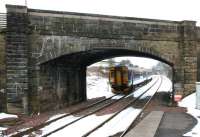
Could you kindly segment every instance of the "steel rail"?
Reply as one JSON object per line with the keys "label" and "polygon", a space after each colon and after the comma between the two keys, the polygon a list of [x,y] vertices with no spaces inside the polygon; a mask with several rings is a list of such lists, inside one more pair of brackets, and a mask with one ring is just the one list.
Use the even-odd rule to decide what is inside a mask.
{"label": "steel rail", "polygon": [[157,92],[160,88],[163,80],[163,78],[161,75],[161,82],[155,93],[153,94],[147,102],[142,108],[142,110],[134,120],[132,120],[131,124],[126,128],[120,136],[121,137],[123,137],[127,134],[131,127],[136,121],[139,116],[143,113],[144,109],[148,106],[150,102],[153,98]]}
{"label": "steel rail", "polygon": [[83,135],[82,137],[87,137],[88,136],[95,131],[107,123],[115,117],[124,110],[131,106],[131,105],[139,99],[146,93],[148,92],[146,91],[148,91],[157,83],[159,79],[157,80],[147,89],[140,95],[136,98],[130,102],[117,112],[113,115],[104,121],[94,128],[88,132]]}

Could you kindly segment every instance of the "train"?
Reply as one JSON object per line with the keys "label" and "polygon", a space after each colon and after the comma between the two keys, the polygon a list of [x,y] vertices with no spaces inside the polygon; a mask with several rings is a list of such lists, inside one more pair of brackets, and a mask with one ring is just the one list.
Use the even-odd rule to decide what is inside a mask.
{"label": "train", "polygon": [[126,66],[122,66],[121,65],[117,66],[114,66],[109,68],[109,82],[111,86],[112,92],[115,94],[128,94],[133,91],[136,90],[134,89],[148,83],[150,80],[151,82],[151,78],[147,78],[140,82],[136,83],[134,81],[134,73],[133,69],[130,68]]}

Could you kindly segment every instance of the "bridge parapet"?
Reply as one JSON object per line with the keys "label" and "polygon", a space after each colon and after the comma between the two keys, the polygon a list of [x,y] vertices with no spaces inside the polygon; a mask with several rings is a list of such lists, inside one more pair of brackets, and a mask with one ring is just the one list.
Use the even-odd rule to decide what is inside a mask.
{"label": "bridge parapet", "polygon": [[150,19],[132,18],[124,17],[108,16],[104,15],[86,14],[79,13],[63,12],[51,11],[39,10],[29,9],[28,12],[32,27],[40,32],[40,34],[47,35],[52,35],[50,34],[56,35],[73,36],[98,38],[123,39],[139,39],[172,40],[179,40],[180,22],[172,21],[156,20]]}

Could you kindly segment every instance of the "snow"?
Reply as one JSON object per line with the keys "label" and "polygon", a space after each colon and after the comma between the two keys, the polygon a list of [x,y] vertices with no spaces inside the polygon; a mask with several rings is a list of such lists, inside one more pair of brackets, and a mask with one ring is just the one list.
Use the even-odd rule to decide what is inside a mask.
{"label": "snow", "polygon": [[151,81],[146,85],[138,89],[132,94],[134,97],[138,97],[141,93],[142,92],[143,92],[149,88],[157,81],[158,77],[159,76],[152,76],[152,81]]}
{"label": "snow", "polygon": [[121,132],[125,130],[138,115],[141,111],[141,109],[137,109],[130,107],[126,109],[120,113],[108,123],[106,124],[95,132],[94,132],[88,137],[102,137],[111,136],[119,132]]}
{"label": "snow", "polygon": [[162,75],[163,81],[164,84],[160,85],[162,86],[160,87],[158,92],[172,92],[172,81],[168,78],[166,76]]}
{"label": "snow", "polygon": [[0,119],[11,118],[18,118],[18,116],[16,115],[3,113],[0,113]]}
{"label": "snow", "polygon": [[125,95],[118,95],[111,98],[114,99],[116,100],[121,98]]}
{"label": "snow", "polygon": [[0,127],[0,131],[8,129],[5,127]]}
{"label": "snow", "polygon": [[58,114],[53,116],[49,118],[47,122],[55,119],[60,117],[67,114],[64,114],[66,113],[62,114]]}
{"label": "snow", "polygon": [[[18,132],[15,132],[6,136],[7,137],[11,137],[16,134],[20,132],[22,132],[28,130],[30,128],[22,128],[24,129],[19,129]],[[30,137],[27,135],[23,136],[26,137]]]}
{"label": "snow", "polygon": [[[55,122],[54,122],[47,126],[41,129],[43,131],[42,134],[43,135],[49,133],[49,132],[58,128],[67,124],[68,123],[69,123],[79,118],[80,117],[76,117],[71,115],[70,116],[63,118]],[[59,131],[58,133],[60,133]]]}
{"label": "snow", "polygon": [[159,76],[158,80],[155,85],[148,90],[149,91],[144,94],[144,96],[143,94],[141,98],[144,99],[147,97],[153,96],[155,94],[159,87],[161,82],[161,78]]}
{"label": "snow", "polygon": [[197,119],[198,122],[192,130],[191,128],[191,131],[183,135],[183,136],[196,137],[200,137],[200,110],[196,109],[195,110],[196,104],[196,94],[194,93],[190,95],[185,98],[180,102],[179,101],[179,106],[184,107],[188,108],[187,109],[187,113],[188,113]]}
{"label": "snow", "polygon": [[111,92],[111,88],[109,84],[108,78],[104,78],[96,76],[88,76],[87,79],[87,98],[90,99],[94,98],[101,97],[105,96],[107,98],[113,95],[115,95]]}
{"label": "snow", "polygon": [[150,78],[151,77],[142,77],[138,78],[135,78],[133,82],[134,86],[136,84],[138,84]]}
{"label": "snow", "polygon": [[92,115],[85,118],[73,124],[66,128],[65,128],[57,133],[55,134],[50,135],[50,137],[67,136],[80,137],[88,131],[95,127],[95,126],[99,124],[106,119],[112,115],[114,114],[110,114],[108,115],[100,116]]}
{"label": "snow", "polygon": [[[18,118],[18,116],[16,115],[3,113],[0,113],[0,121],[1,119],[12,118]],[[5,127],[0,127],[0,131],[2,131],[8,129]],[[1,133],[2,132],[0,132],[0,133]]]}
{"label": "snow", "polygon": [[141,77],[143,78],[135,78],[133,82],[134,85],[140,83],[145,80],[147,79],[145,78]]}

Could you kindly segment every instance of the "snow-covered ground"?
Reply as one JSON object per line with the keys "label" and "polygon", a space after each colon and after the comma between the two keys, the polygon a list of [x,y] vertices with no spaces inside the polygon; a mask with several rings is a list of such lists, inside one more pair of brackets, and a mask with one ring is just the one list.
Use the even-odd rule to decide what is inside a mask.
{"label": "snow-covered ground", "polygon": [[183,135],[183,136],[190,137],[200,137],[200,110],[199,110],[195,108],[196,106],[196,94],[194,93],[190,95],[185,98],[180,102],[179,101],[179,106],[184,107],[186,107],[188,111],[186,112],[188,113],[196,118],[198,122],[196,126],[192,129],[191,130],[191,131]]}
{"label": "snow-covered ground", "polygon": [[105,96],[107,98],[113,95],[112,91],[111,93],[111,88],[109,84],[108,78],[106,78],[95,76],[90,76],[88,77],[87,78],[87,97],[88,99],[100,97]]}
{"label": "snow-covered ground", "polygon": [[131,124],[132,120],[134,120],[141,111],[141,109],[137,109],[130,107],[126,109],[119,114],[113,119],[108,123],[103,126],[103,127],[98,129],[97,131],[92,133],[89,137],[105,137],[113,135],[121,131],[124,131],[127,127],[127,125]]}
{"label": "snow-covered ground", "polygon": [[[111,91],[111,89],[108,78],[105,78],[97,76],[88,76],[87,79],[87,99],[98,98],[96,97],[101,97],[105,96],[107,98],[113,95],[114,95]],[[163,77],[163,80],[165,84],[161,85],[161,88],[159,89],[160,93],[162,91],[169,91],[171,89],[172,85],[171,81],[165,76],[161,76]],[[134,84],[136,84],[145,80],[147,79],[142,77],[139,79],[137,78],[134,82]],[[154,77],[156,76],[152,76],[150,77]],[[152,82],[153,81],[149,82],[152,83]]]}
{"label": "snow-covered ground", "polygon": [[[157,81],[159,77],[157,76],[152,76],[152,81],[151,81],[146,85],[140,88],[135,91],[134,91],[133,95],[134,97],[138,97],[141,93],[142,92],[143,92],[148,89]],[[144,96],[143,96],[144,98],[146,97]]]}
{"label": "snow-covered ground", "polygon": [[133,84],[138,84],[144,81],[145,80],[149,79],[150,78],[152,77],[138,77],[140,78],[135,78],[133,82]]}
{"label": "snow-covered ground", "polygon": [[8,129],[5,127],[0,127],[0,131]]}
{"label": "snow-covered ground", "polygon": [[171,80],[167,77],[166,76],[162,76],[163,80],[163,83],[160,88],[158,92],[169,92],[170,91],[171,93],[172,89],[172,84]]}

